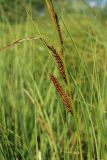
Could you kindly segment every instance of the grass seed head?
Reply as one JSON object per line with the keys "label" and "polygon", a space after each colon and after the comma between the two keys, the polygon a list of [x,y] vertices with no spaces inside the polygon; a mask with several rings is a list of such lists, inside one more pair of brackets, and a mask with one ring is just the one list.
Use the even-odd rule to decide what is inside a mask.
{"label": "grass seed head", "polygon": [[55,48],[52,46],[48,46],[50,45],[46,46],[50,49],[53,54],[54,57],[58,66],[58,68],[65,82],[67,83],[67,81],[64,67],[62,60],[59,55]]}
{"label": "grass seed head", "polygon": [[71,113],[73,113],[70,102],[70,99],[67,94],[64,90],[60,83],[54,75],[50,75],[50,78],[54,85],[57,91],[60,95],[67,110]]}

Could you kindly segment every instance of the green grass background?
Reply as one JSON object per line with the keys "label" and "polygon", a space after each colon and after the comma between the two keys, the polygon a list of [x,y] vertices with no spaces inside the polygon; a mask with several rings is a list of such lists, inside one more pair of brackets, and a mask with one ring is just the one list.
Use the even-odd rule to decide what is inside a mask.
{"label": "green grass background", "polygon": [[[58,94],[49,78],[49,73],[54,73],[63,85],[66,91],[66,87],[61,78],[55,62],[50,52],[43,43],[39,40],[26,41],[0,52],[0,160],[69,160],[107,160],[107,140],[106,136],[107,132],[107,29],[107,25],[100,20],[99,16],[93,16],[85,14],[81,14],[77,12],[72,13],[65,9],[65,12],[58,12],[64,39],[65,60],[72,88],[73,98],[75,102],[74,108],[75,112],[75,116],[71,116],[66,110]],[[54,45],[59,49],[59,45],[57,33],[48,13],[43,16],[36,16],[34,21],[32,16],[27,15],[26,20],[20,23],[17,20],[15,23],[11,23],[8,19],[5,21],[0,23],[0,48],[18,39],[25,38],[31,36],[38,37],[42,35],[48,43]]]}

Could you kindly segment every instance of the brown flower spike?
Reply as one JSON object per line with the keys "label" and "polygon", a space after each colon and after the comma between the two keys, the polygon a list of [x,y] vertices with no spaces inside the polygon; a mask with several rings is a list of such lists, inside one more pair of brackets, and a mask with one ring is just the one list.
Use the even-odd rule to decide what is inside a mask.
{"label": "brown flower spike", "polygon": [[67,83],[67,81],[64,67],[62,60],[54,47],[52,46],[47,45],[47,47],[51,50],[56,61],[58,66],[58,68],[65,82]]}
{"label": "brown flower spike", "polygon": [[64,105],[65,103],[66,108],[69,112],[73,114],[73,111],[70,104],[70,100],[67,94],[67,92],[66,94],[63,88],[57,79],[54,75],[50,75],[50,78],[54,85],[56,89],[62,98]]}

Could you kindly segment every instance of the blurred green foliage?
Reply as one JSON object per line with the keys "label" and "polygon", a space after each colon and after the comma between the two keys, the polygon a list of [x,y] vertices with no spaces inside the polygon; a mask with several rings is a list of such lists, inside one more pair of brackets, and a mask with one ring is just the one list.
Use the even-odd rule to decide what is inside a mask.
{"label": "blurred green foliage", "polygon": [[[25,21],[27,16],[26,9],[28,10],[29,14],[31,13],[33,17],[33,19],[35,19],[39,13],[39,15],[43,15],[45,10],[45,1],[43,0],[0,0],[0,21],[3,22],[8,22],[6,21],[13,22],[21,22]],[[105,8],[101,8],[95,7],[97,8],[92,8],[89,6],[88,5],[85,0],[54,0],[55,4],[54,2],[55,5],[56,3],[57,13],[61,14],[62,8],[63,10],[63,14],[65,10],[65,12],[68,12],[72,14],[76,12],[76,13],[79,12],[79,14],[84,14],[94,16],[97,14],[99,17],[101,21],[106,22],[107,18],[107,6],[103,7]]]}
{"label": "blurred green foliage", "polygon": [[25,8],[29,9],[34,13],[36,14],[44,10],[44,0],[21,0],[23,1],[19,0],[0,0],[0,21],[7,21],[7,20],[11,22],[21,21],[25,20],[26,14]]}
{"label": "blurred green foliage", "polygon": [[107,4],[101,11],[101,17],[104,22],[106,22],[107,20]]}

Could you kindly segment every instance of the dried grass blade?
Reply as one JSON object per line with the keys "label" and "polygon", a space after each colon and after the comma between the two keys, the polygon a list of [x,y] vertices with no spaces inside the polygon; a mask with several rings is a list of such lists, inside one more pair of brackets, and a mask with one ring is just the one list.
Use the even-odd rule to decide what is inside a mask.
{"label": "dried grass blade", "polygon": [[24,41],[37,40],[42,38],[40,37],[26,37],[28,38],[20,39],[18,40],[6,45],[7,46],[5,46],[1,48],[0,47],[0,52],[4,51],[6,49],[11,47],[15,45],[17,45]]}

